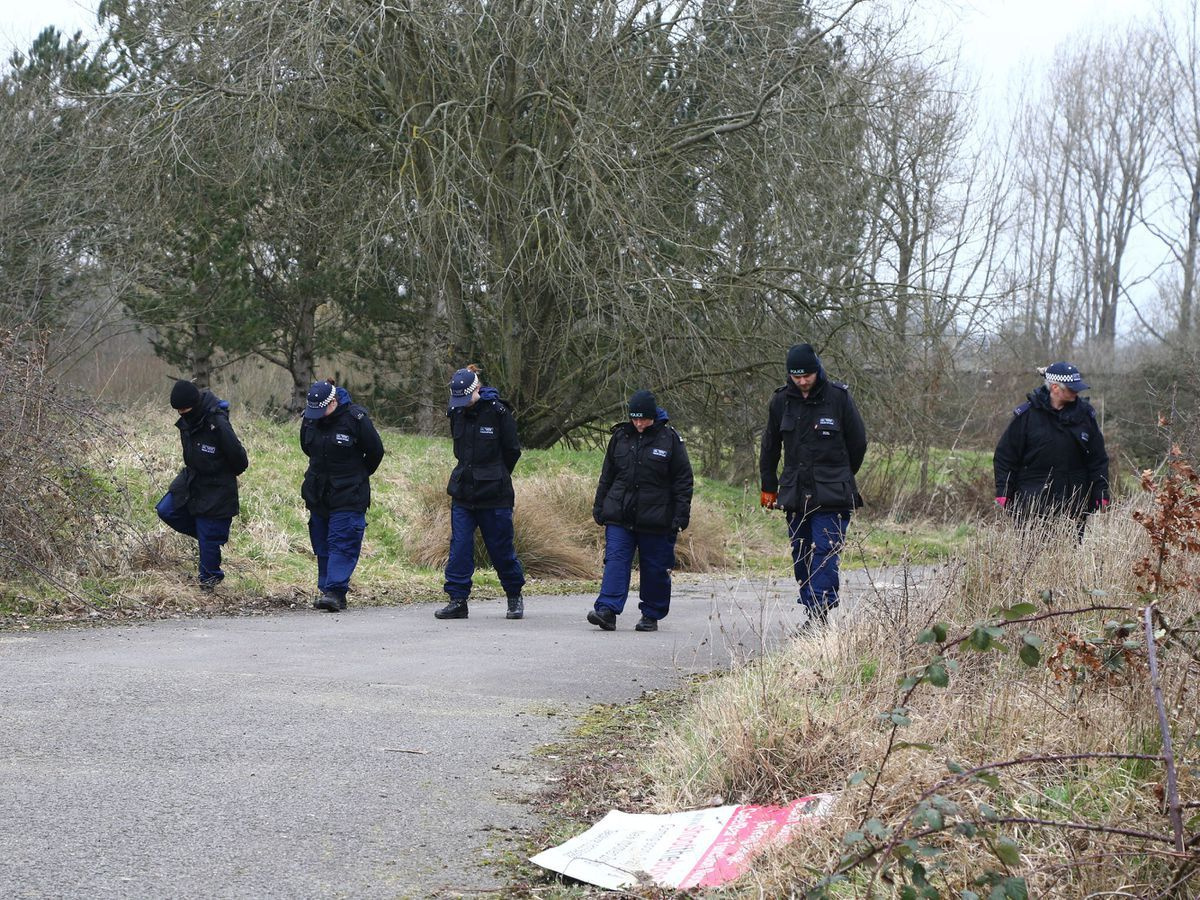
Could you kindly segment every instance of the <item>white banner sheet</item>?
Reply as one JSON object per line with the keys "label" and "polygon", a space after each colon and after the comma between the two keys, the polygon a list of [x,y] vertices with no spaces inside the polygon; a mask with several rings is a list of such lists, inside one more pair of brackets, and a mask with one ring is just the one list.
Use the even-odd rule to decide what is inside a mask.
{"label": "white banner sheet", "polygon": [[593,827],[561,845],[531,857],[533,863],[571,878],[614,890],[645,882],[671,888],[711,887],[726,883],[744,873],[753,855],[770,845],[786,843],[796,836],[796,832],[824,818],[833,804],[833,795],[819,794],[799,799],[786,806],[725,806],[672,814],[633,814],[611,811]]}

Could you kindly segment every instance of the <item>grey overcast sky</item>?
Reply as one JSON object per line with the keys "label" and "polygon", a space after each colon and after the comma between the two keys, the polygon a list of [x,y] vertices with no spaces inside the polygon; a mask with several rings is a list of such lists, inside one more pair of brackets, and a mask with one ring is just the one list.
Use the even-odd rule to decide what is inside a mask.
{"label": "grey overcast sky", "polygon": [[[933,22],[960,36],[967,57],[974,60],[989,79],[995,72],[1004,78],[1023,52],[1035,61],[1048,57],[1057,43],[1077,29],[1091,25],[1108,25],[1152,15],[1157,0],[906,0],[905,6],[919,8]],[[77,29],[88,31],[94,28],[97,0],[0,0],[0,46],[6,59],[12,49],[25,49],[34,35],[49,23],[69,33]],[[889,0],[871,0],[882,4]]]}
{"label": "grey overcast sky", "polygon": [[[905,7],[916,11],[916,22],[930,22],[929,27],[962,44],[964,61],[979,72],[989,93],[1000,95],[1014,71],[1027,64],[1036,70],[1038,64],[1048,59],[1058,43],[1080,28],[1113,26],[1133,19],[1153,17],[1158,0],[902,0]],[[51,23],[69,34],[80,28],[86,32],[94,30],[97,0],[0,0],[0,51],[6,60],[13,49],[25,50],[35,34]],[[1183,7],[1183,0],[1167,0],[1168,4]],[[893,0],[870,0],[883,6]]]}

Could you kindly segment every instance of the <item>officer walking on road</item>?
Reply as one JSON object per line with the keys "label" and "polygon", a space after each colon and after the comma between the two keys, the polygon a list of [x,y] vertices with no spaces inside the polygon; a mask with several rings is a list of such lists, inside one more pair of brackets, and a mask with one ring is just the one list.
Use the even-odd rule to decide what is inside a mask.
{"label": "officer walking on road", "polygon": [[[809,613],[805,627],[823,624],[839,601],[839,557],[852,511],[862,504],[855,479],[868,447],[865,426],[846,385],[828,379],[812,346],[808,343],[791,346],[786,359],[788,381],[773,394],[760,448],[761,506],[785,510],[800,601]],[[783,475],[776,477],[781,447],[784,455]]]}
{"label": "officer walking on road", "polygon": [[996,446],[994,457],[995,495],[997,504],[1017,516],[1066,517],[1076,521],[1081,540],[1087,513],[1103,509],[1109,504],[1108,455],[1094,408],[1080,393],[1090,388],[1075,366],[1061,361],[1039,370],[1046,382],[1027,396],[1028,400],[1013,411],[1013,417]]}
{"label": "officer walking on road", "polygon": [[474,574],[474,534],[478,527],[507,598],[506,619],[522,619],[525,610],[521,591],[525,583],[524,570],[515,553],[513,514],[515,496],[511,475],[522,453],[514,416],[495,388],[483,385],[478,367],[473,365],[457,370],[451,379],[448,415],[457,463],[450,476],[446,492],[452,497],[450,550],[446,567],[444,590],[449,597],[449,604],[433,613],[437,619],[468,619],[468,602]]}
{"label": "officer walking on road", "polygon": [[314,608],[337,612],[347,609],[346,595],[359,557],[366,524],[365,514],[370,504],[370,477],[379,467],[385,452],[381,439],[365,409],[353,402],[347,390],[329,381],[318,381],[310,387],[300,429],[300,447],[309,460],[301,489],[301,495],[310,513],[309,530],[311,545],[318,562],[318,588],[320,595],[314,603]]}
{"label": "officer walking on road", "polygon": [[248,458],[229,421],[228,404],[207,390],[202,391],[191,381],[177,380],[170,394],[170,405],[179,415],[176,425],[180,433],[184,466],[155,508],[162,521],[175,530],[197,540],[199,553],[199,585],[202,590],[211,591],[225,578],[221,566],[222,546],[228,541],[232,518],[240,513],[237,477],[248,468]]}
{"label": "officer walking on road", "polygon": [[642,614],[634,629],[643,632],[657,631],[659,621],[669,613],[671,594],[671,570],[675,564],[675,547],[678,533],[688,527],[693,489],[693,473],[683,438],[668,423],[668,416],[650,392],[642,389],[629,398],[629,420],[613,427],[593,504],[593,519],[605,529],[604,571],[599,595],[586,619],[604,631],[613,631],[628,597],[634,553],[638,553],[640,570],[639,607]]}

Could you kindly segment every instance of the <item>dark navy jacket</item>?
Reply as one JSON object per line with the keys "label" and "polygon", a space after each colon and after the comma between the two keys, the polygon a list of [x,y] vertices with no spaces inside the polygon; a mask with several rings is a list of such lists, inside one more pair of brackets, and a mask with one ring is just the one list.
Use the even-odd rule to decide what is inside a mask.
{"label": "dark navy jacket", "polygon": [[230,518],[240,513],[237,478],[248,466],[248,458],[229,421],[227,403],[220,400],[208,390],[204,390],[192,411],[178,419],[175,424],[179,430],[185,467],[175,478],[169,488],[176,508],[186,508],[190,515],[213,518]]}
{"label": "dark navy jacket", "polygon": [[669,426],[666,412],[659,407],[655,423],[640,434],[630,421],[622,422],[613,427],[593,504],[593,518],[599,525],[613,524],[640,531],[668,534],[688,528],[693,490],[693,472],[684,442],[676,430]]}
{"label": "dark navy jacket", "polygon": [[380,437],[364,408],[352,402],[350,395],[343,387],[336,387],[337,407],[334,412],[319,419],[302,419],[299,444],[309,461],[300,492],[308,509],[318,516],[326,517],[335,512],[365,512],[370,505],[369,476],[375,472],[382,461],[385,451]]}
{"label": "dark navy jacket", "polygon": [[[828,380],[822,368],[807,399],[791,381],[776,390],[769,403],[768,421],[762,437],[760,452],[761,491],[778,493],[777,504],[785,510],[802,513],[848,511],[863,504],[854,477],[862,464],[867,446],[865,426],[846,385]],[[784,457],[783,473],[776,477],[781,449]]]}
{"label": "dark navy jacket", "polygon": [[522,453],[514,416],[495,388],[483,387],[477,402],[470,406],[450,409],[448,413],[457,463],[449,478],[447,490],[455,505],[467,508],[513,508],[515,500],[511,474]]}
{"label": "dark navy jacket", "polygon": [[1080,516],[1108,497],[1108,456],[1095,412],[1090,403],[1081,397],[1061,410],[1053,410],[1048,388],[1044,386],[1028,395],[1028,401],[1015,409],[1013,417],[998,443],[994,455],[995,496],[1009,498],[1017,509],[1037,508],[1044,511]]}

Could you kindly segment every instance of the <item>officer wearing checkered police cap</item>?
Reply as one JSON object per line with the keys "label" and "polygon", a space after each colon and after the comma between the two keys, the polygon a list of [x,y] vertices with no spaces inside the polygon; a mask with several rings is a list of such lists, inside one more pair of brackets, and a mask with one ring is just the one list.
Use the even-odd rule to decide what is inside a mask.
{"label": "officer wearing checkered police cap", "polygon": [[1077,521],[1081,539],[1086,514],[1104,509],[1109,503],[1108,459],[1103,435],[1094,407],[1080,394],[1091,388],[1075,365],[1061,361],[1036,369],[1044,383],[1028,395],[1026,401],[1014,409],[1012,417],[997,445],[994,456],[995,497],[997,505],[1021,517],[1035,516],[1041,518],[1064,516]]}

